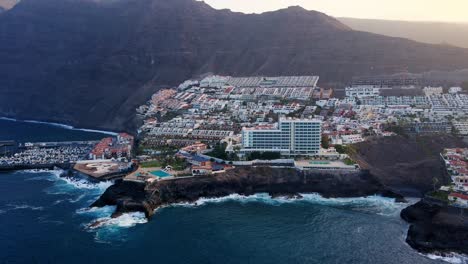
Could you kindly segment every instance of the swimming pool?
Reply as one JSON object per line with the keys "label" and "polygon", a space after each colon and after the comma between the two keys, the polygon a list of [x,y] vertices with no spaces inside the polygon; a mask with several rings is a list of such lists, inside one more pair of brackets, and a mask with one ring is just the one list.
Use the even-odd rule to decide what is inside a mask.
{"label": "swimming pool", "polygon": [[161,170],[159,170],[155,171],[149,172],[153,175],[157,177],[158,177],[162,178],[171,176],[170,174],[166,172]]}

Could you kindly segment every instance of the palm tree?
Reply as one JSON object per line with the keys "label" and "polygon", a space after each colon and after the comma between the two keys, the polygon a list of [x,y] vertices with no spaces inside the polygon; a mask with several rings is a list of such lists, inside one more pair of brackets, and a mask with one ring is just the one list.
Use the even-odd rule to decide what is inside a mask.
{"label": "palm tree", "polygon": [[439,183],[439,179],[435,177],[432,178],[432,182],[433,186],[435,192],[437,187],[437,186]]}

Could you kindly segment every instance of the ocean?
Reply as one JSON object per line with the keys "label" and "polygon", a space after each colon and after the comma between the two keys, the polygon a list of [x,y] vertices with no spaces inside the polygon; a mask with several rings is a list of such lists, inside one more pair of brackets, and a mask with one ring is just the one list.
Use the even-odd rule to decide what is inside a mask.
{"label": "ocean", "polygon": [[[147,263],[253,263],[257,264],[276,263],[412,263],[468,263],[466,257],[455,255],[443,259],[436,256],[419,254],[404,243],[408,226],[398,215],[405,205],[383,197],[372,197],[348,199],[325,199],[316,194],[310,194],[299,200],[273,199],[265,194],[244,197],[237,195],[216,199],[201,199],[195,204],[178,204],[158,210],[151,220],[147,221],[141,213],[126,214],[116,219],[109,218],[114,207],[87,208],[112,182],[95,183],[85,178],[62,178],[58,171],[24,171],[0,173],[0,263]],[[0,140],[7,139],[26,141],[97,139],[105,135],[44,124],[16,122],[0,120]],[[102,224],[97,227],[90,226],[97,220]]]}

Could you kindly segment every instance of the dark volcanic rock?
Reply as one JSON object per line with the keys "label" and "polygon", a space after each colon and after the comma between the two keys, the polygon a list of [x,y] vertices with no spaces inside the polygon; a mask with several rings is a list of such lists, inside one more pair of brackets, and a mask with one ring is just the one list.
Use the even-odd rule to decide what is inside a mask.
{"label": "dark volcanic rock", "polygon": [[105,192],[99,199],[90,206],[95,207],[102,207],[108,205],[113,205],[117,206],[116,211],[113,215],[114,217],[118,216],[123,213],[130,212],[136,212],[134,211],[144,212],[147,217],[148,217],[152,214],[152,210],[146,201],[148,195],[145,190],[145,184],[141,183],[133,182],[127,182],[119,181],[108,188]]}
{"label": "dark volcanic rock", "polygon": [[445,169],[440,158],[440,154],[444,148],[457,147],[463,147],[467,145],[463,140],[451,135],[426,135],[428,136],[406,137],[398,136],[394,137],[378,138],[366,141],[355,145],[355,153],[351,155],[360,163],[361,167],[370,170],[372,174],[383,184],[407,196],[413,196],[422,197],[423,194],[433,189],[433,178],[437,178],[441,184],[446,184],[450,182],[449,176],[445,173]]}
{"label": "dark volcanic rock", "polygon": [[80,126],[118,129],[134,127],[134,108],[145,102],[156,89],[166,86],[173,86],[186,79],[208,72],[233,75],[304,75],[316,74],[328,82],[338,82],[349,81],[352,76],[400,72],[405,69],[414,72],[468,68],[468,50],[449,46],[423,44],[399,38],[393,38],[352,30],[338,21],[319,12],[309,11],[296,7],[260,14],[244,14],[214,9],[201,1],[189,0],[126,0],[104,1],[76,0],[24,0],[0,17],[0,107],[0,115],[64,122]]}
{"label": "dark volcanic rock", "polygon": [[419,251],[427,253],[448,253],[455,252],[468,254],[468,210],[434,204],[426,200],[422,200],[416,204],[402,210],[401,215],[403,219],[411,224],[408,233],[406,241],[410,246]]}
{"label": "dark volcanic rock", "polygon": [[378,194],[396,198],[402,202],[402,197],[386,189],[381,185],[367,172],[346,173],[338,174],[306,172],[300,173],[293,169],[260,168],[237,168],[225,174],[218,175],[156,182],[145,188],[140,184],[129,182],[121,182],[109,188],[92,206],[117,205],[116,215],[124,212],[135,211],[145,212],[147,216],[151,215],[154,209],[168,204],[184,202],[194,202],[202,197],[210,198],[226,196],[235,193],[246,195],[251,195],[257,193],[268,193],[274,197],[283,196],[299,198],[299,193],[319,193],[325,197],[357,197]]}

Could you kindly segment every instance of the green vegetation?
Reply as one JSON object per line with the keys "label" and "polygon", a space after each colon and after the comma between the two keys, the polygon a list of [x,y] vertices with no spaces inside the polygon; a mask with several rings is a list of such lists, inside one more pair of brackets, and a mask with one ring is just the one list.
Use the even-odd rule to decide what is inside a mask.
{"label": "green vegetation", "polygon": [[347,147],[342,145],[336,145],[334,146],[337,152],[341,154],[345,154],[347,153],[346,150],[347,152]]}
{"label": "green vegetation", "polygon": [[351,155],[356,153],[357,152],[356,148],[352,145],[344,146],[346,145],[334,145],[335,148],[338,153],[342,154],[346,154]]}
{"label": "green vegetation", "polygon": [[449,193],[445,191],[438,190],[428,193],[427,195],[436,199],[437,199],[448,202],[449,201],[448,196]]}
{"label": "green vegetation", "polygon": [[174,170],[179,171],[184,170],[187,166],[186,160],[175,157],[169,157],[169,159],[166,159],[166,166],[168,165],[172,167],[173,167]]}
{"label": "green vegetation", "polygon": [[225,160],[228,158],[228,155],[226,151],[227,143],[217,143],[214,147],[212,151],[207,154],[207,155],[217,158]]}
{"label": "green vegetation", "polygon": [[322,110],[323,109],[319,106],[318,105],[314,113],[315,115],[319,115]]}
{"label": "green vegetation", "polygon": [[177,153],[178,149],[176,147],[170,146],[147,146],[143,141],[138,147],[136,151],[137,155],[152,155],[155,153],[159,153],[156,155],[172,155],[176,153]]}
{"label": "green vegetation", "polygon": [[157,160],[155,160],[151,161],[143,162],[139,165],[144,168],[163,167],[163,163],[161,161]]}
{"label": "green vegetation", "polygon": [[163,168],[167,166],[171,166],[174,170],[179,171],[184,170],[187,166],[186,161],[183,159],[177,157],[171,156],[166,156],[166,157],[154,160],[141,163],[140,166],[144,168],[151,168],[155,167],[159,168]]}
{"label": "green vegetation", "polygon": [[365,137],[374,136],[376,135],[376,132],[375,132],[373,127],[369,127],[369,129],[364,129],[363,134]]}
{"label": "green vegetation", "polygon": [[406,137],[408,136],[404,127],[395,123],[391,123],[393,124],[389,124],[386,128],[387,131],[393,132],[399,135]]}
{"label": "green vegetation", "polygon": [[281,154],[278,152],[252,152],[247,156],[247,160],[251,161],[254,160],[272,160],[279,159],[281,158]]}
{"label": "green vegetation", "polygon": [[347,165],[350,166],[356,164],[356,162],[355,162],[350,158],[346,158],[342,161]]}
{"label": "green vegetation", "polygon": [[297,110],[286,115],[287,117],[296,118],[300,118],[305,109],[305,107],[301,107],[301,108]]}
{"label": "green vegetation", "polygon": [[234,153],[227,153],[226,151],[227,143],[221,143],[216,144],[211,152],[207,153],[207,155],[212,157],[229,161],[235,161],[239,160],[238,156]]}
{"label": "green vegetation", "polygon": [[164,115],[159,118],[160,120],[160,122],[166,122],[171,120],[176,117],[180,116],[180,113],[176,111],[170,111],[168,112]]}
{"label": "green vegetation", "polygon": [[327,149],[330,147],[330,140],[328,136],[326,135],[322,135],[321,142],[322,148]]}

